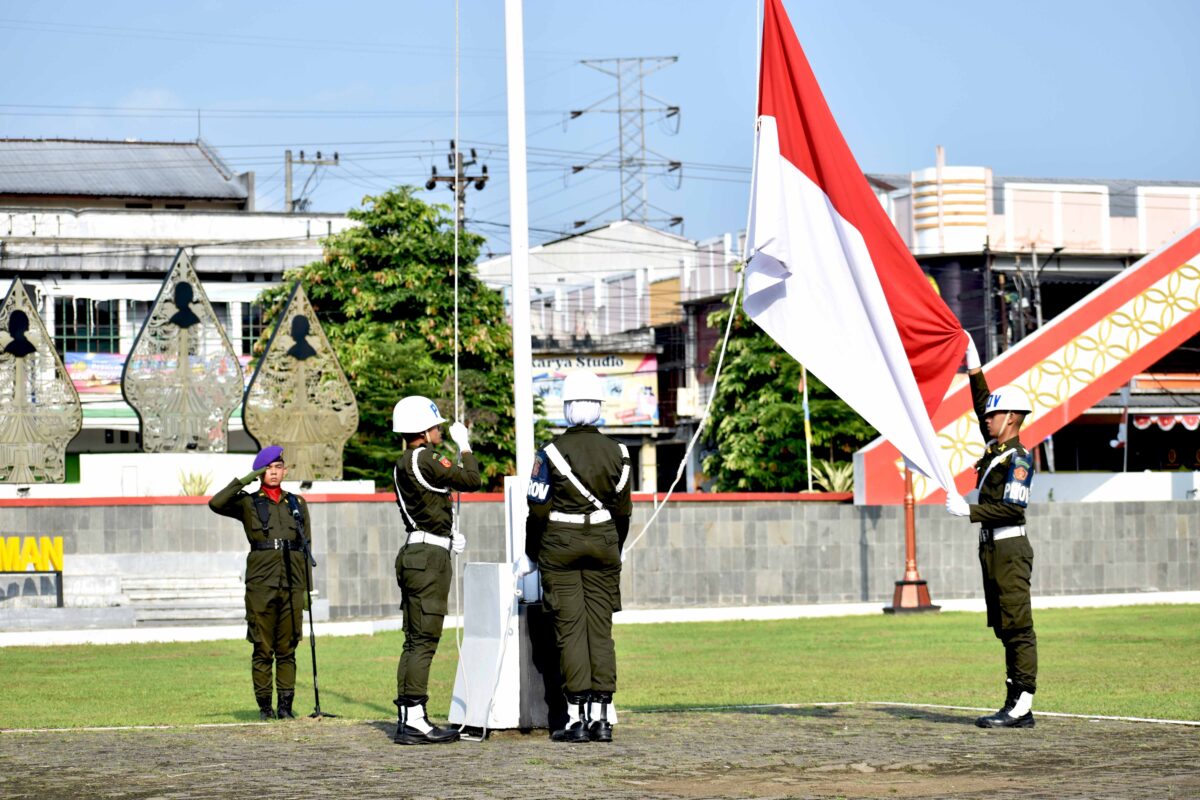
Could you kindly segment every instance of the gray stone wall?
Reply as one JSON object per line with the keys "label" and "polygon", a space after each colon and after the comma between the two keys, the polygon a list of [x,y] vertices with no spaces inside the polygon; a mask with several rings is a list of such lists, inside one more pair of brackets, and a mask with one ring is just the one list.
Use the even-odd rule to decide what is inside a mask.
{"label": "gray stone wall", "polygon": [[[624,608],[890,601],[894,584],[904,570],[903,510],[898,507],[856,507],[846,504],[781,501],[670,503],[630,555],[623,576]],[[67,606],[111,605],[119,601],[121,577],[223,575],[240,568],[246,547],[238,524],[210,513],[205,505],[160,505],[152,506],[0,506],[0,536],[64,536]],[[1044,503],[1031,506],[1029,530],[1035,552],[1034,593],[1045,595],[1147,591],[1200,590],[1200,503],[1192,501],[1116,503]],[[385,502],[312,503],[318,592],[329,602],[331,618],[395,615],[399,610],[393,563],[403,535],[395,505]],[[935,600],[979,596],[977,526],[947,516],[939,506],[917,508],[918,564]],[[498,502],[463,502],[462,528],[469,538],[468,560],[503,561],[503,506]],[[653,507],[637,502],[630,536],[636,536]]]}

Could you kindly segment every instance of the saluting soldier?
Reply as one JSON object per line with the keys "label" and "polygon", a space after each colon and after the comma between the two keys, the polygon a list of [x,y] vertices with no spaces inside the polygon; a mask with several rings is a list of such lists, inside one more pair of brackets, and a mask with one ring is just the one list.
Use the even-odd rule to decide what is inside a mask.
{"label": "saluting soldier", "polygon": [[1011,727],[1026,728],[1035,726],[1032,706],[1037,674],[1037,644],[1033,624],[1030,589],[1034,553],[1026,533],[1025,520],[1034,468],[1032,457],[1019,440],[1019,430],[1032,407],[1026,393],[1016,386],[1005,386],[991,394],[973,341],[969,341],[967,363],[974,404],[986,446],[983,457],[976,464],[978,502],[970,503],[953,491],[947,497],[947,511],[980,524],[979,554],[987,609],[987,624],[1005,646],[1006,694],[1005,704],[994,714],[977,718],[976,725],[987,728]]}
{"label": "saluting soldier", "polygon": [[573,372],[563,382],[564,413],[570,428],[537,453],[528,493],[526,552],[515,567],[518,578],[540,568],[545,605],[552,611],[568,710],[567,726],[552,733],[554,742],[612,741],[610,710],[616,686],[616,656],[611,630],[613,612],[620,609],[621,552],[628,533],[631,513],[630,459],[627,447],[601,433],[595,425],[600,420],[603,389],[600,379],[591,372]]}
{"label": "saluting soldier", "polygon": [[451,553],[462,553],[466,545],[465,536],[453,529],[451,490],[474,491],[482,486],[479,465],[470,448],[468,430],[460,421],[450,425],[450,434],[460,453],[462,465],[458,466],[434,449],[443,442],[441,426],[445,422],[433,401],[421,396],[408,396],[396,404],[393,414],[393,431],[402,435],[407,445],[394,467],[393,476],[396,499],[407,535],[394,563],[401,592],[405,640],[397,671],[398,724],[394,739],[397,744],[432,744],[458,741],[459,730],[432,725],[427,715],[429,669],[443,631],[452,577]]}
{"label": "saluting soldier", "polygon": [[[278,695],[278,719],[292,719],[296,669],[295,649],[303,634],[303,614],[311,578],[311,569],[303,547],[304,533],[310,529],[307,505],[303,498],[281,488],[287,472],[281,446],[267,446],[255,457],[252,473],[233,481],[210,499],[209,506],[215,513],[240,520],[251,548],[246,561],[245,598],[248,639],[253,646],[252,669],[254,691],[262,720],[277,718],[272,706],[272,666]],[[244,488],[256,480],[261,481],[258,490],[249,494]]]}

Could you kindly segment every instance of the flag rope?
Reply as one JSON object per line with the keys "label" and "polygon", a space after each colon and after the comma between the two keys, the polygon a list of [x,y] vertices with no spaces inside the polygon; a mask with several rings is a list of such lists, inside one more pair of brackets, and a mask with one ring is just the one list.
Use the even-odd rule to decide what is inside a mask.
{"label": "flag rope", "polygon": [[738,312],[738,303],[743,283],[743,273],[739,270],[737,283],[732,301],[716,369],[712,387],[703,415],[689,442],[671,485],[661,501],[656,498],[653,512],[636,537],[628,543],[622,552],[622,561],[652,525],[663,507],[672,495],[684,473],[692,452],[708,421],[713,403],[717,393],[721,374],[734,319]]}

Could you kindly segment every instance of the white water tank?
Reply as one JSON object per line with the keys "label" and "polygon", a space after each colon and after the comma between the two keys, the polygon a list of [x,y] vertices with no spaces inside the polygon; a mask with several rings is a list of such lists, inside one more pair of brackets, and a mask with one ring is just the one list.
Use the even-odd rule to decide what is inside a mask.
{"label": "white water tank", "polygon": [[978,252],[983,250],[987,240],[992,176],[989,167],[943,166],[929,168],[912,173],[913,220],[913,250],[915,255]]}

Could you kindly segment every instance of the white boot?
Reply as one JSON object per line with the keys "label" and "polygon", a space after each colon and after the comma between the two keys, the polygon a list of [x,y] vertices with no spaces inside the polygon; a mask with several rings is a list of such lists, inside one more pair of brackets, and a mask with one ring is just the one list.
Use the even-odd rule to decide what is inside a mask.
{"label": "white boot", "polygon": [[1034,728],[1035,722],[1032,712],[1033,693],[1010,684],[1011,707],[1006,701],[1006,705],[994,714],[978,718],[975,723],[978,727],[989,728]]}
{"label": "white boot", "polygon": [[434,727],[428,722],[423,705],[407,707],[401,709],[401,717],[405,726],[418,731],[422,734],[427,734],[431,732]]}
{"label": "white boot", "polygon": [[1012,709],[1008,710],[1008,715],[1014,719],[1023,717],[1027,714],[1031,714],[1032,709],[1033,695],[1026,691],[1021,691],[1018,696]]}
{"label": "white boot", "polygon": [[432,744],[453,742],[458,740],[460,735],[457,729],[443,729],[429,723],[423,702],[415,705],[407,705],[405,701],[397,700],[398,718],[397,728],[393,741],[399,744]]}
{"label": "white boot", "polygon": [[554,741],[563,742],[589,742],[589,711],[588,694],[567,695],[567,706],[568,718],[566,726],[562,729],[553,731],[550,738]]}
{"label": "white boot", "polygon": [[614,703],[608,703],[603,714],[601,712],[601,703],[594,701],[589,703],[589,717],[593,722],[602,719],[614,725],[618,722],[617,714]]}

